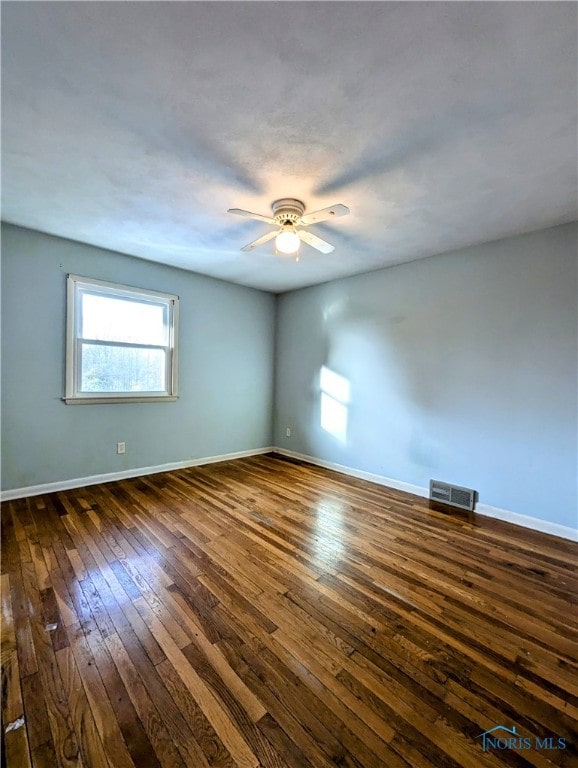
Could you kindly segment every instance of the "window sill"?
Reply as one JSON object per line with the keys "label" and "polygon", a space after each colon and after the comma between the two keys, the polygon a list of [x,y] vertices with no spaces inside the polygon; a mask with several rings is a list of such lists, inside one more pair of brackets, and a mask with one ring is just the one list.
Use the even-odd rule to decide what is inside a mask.
{"label": "window sill", "polygon": [[125,397],[121,396],[117,397],[63,397],[62,400],[68,405],[82,405],[105,404],[145,403],[176,402],[178,398],[177,396],[139,396]]}

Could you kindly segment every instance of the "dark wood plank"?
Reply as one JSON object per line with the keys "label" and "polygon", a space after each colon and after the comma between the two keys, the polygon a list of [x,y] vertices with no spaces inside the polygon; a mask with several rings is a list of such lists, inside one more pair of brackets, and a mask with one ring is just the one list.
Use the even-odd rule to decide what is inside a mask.
{"label": "dark wood plank", "polygon": [[23,698],[23,689],[19,667],[16,636],[12,611],[10,592],[10,578],[8,574],[1,574],[1,642],[0,669],[1,691],[1,714],[2,754],[6,764],[26,768],[31,765],[30,746],[30,738],[28,730],[25,726],[25,714]]}
{"label": "dark wood plank", "polygon": [[[453,514],[420,498],[272,454],[8,502],[2,515],[3,617],[7,623],[4,719],[17,712],[25,724],[2,735],[8,766],[110,768],[330,768],[422,768],[569,767],[578,763],[578,616],[576,612],[578,545],[469,514]],[[514,728],[533,743],[532,748],[482,751],[479,734],[498,725]],[[536,749],[534,739],[564,738],[566,749]]]}

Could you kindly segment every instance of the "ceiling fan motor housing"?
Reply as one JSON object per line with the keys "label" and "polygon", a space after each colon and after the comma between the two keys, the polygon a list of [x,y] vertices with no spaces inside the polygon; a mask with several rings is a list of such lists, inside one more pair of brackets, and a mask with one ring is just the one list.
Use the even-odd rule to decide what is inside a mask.
{"label": "ceiling fan motor housing", "polygon": [[290,224],[296,224],[302,216],[305,210],[304,204],[299,200],[291,198],[285,198],[275,201],[272,205],[273,216],[279,225]]}

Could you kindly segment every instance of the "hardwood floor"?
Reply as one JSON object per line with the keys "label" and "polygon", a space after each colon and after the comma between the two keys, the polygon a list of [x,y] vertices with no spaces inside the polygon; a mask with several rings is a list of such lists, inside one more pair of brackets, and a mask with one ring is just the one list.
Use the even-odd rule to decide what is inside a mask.
{"label": "hardwood floor", "polygon": [[[521,766],[578,765],[578,683],[576,591],[577,545],[498,522],[430,510],[426,500],[275,456],[262,456],[8,502],[2,508],[2,571],[3,753],[6,766],[83,766],[90,768],[316,767]],[[517,732],[495,731],[490,737],[523,739],[504,749],[479,737],[497,725]]]}

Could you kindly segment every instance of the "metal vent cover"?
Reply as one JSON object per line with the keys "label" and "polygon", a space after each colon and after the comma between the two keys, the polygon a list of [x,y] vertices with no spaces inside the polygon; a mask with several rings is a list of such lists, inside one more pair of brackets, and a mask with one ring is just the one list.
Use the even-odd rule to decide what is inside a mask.
{"label": "metal vent cover", "polygon": [[477,494],[475,490],[453,485],[435,480],[430,480],[430,499],[473,512],[475,506]]}

